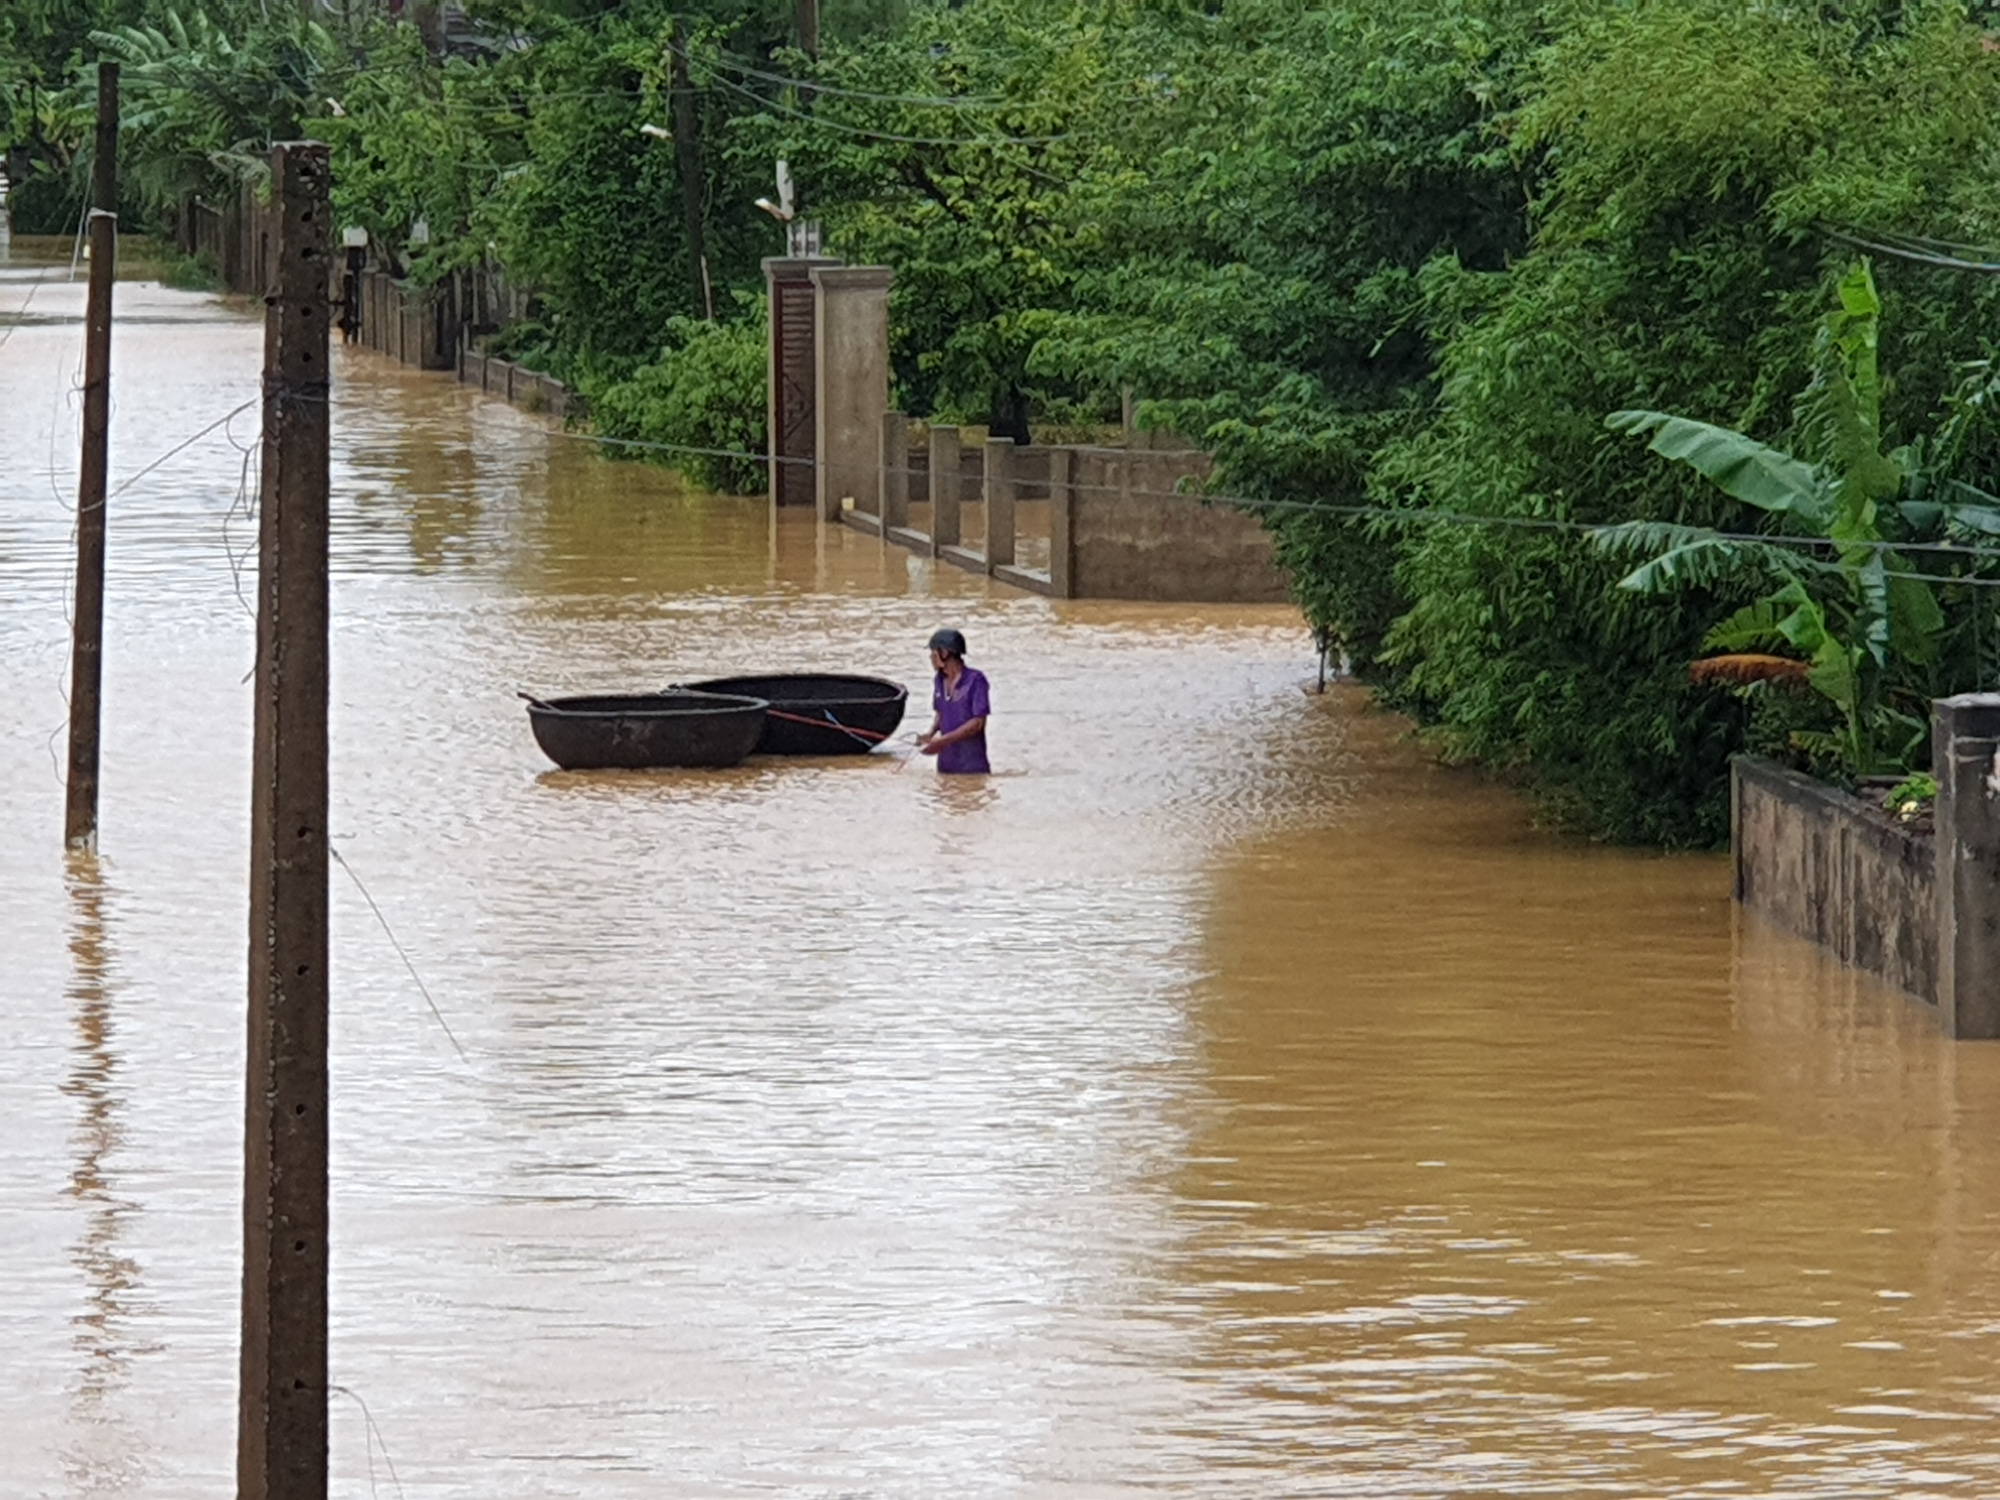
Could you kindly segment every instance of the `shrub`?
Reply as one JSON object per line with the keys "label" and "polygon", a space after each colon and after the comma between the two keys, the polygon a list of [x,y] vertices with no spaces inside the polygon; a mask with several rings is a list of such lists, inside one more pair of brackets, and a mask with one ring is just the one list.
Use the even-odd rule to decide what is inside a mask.
{"label": "shrub", "polygon": [[761,493],[766,483],[764,461],[758,456],[767,450],[767,340],[765,315],[759,298],[753,315],[717,324],[679,316],[668,321],[670,344],[657,360],[640,367],[628,378],[606,381],[586,390],[600,435],[611,438],[664,445],[676,451],[651,451],[613,446],[613,453],[651,458],[675,467],[699,485],[728,494]]}

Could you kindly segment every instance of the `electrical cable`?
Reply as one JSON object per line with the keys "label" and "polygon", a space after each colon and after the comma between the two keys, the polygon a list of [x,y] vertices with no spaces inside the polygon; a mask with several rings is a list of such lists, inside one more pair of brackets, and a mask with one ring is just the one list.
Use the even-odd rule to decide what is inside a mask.
{"label": "electrical cable", "polygon": [[1941,269],[1964,271],[1985,274],[2000,274],[2000,260],[1974,261],[1955,256],[1902,247],[1885,241],[1872,239],[1853,233],[1829,228],[1825,232],[1832,238],[1860,249],[1910,263]]}
{"label": "electrical cable", "polygon": [[955,148],[961,147],[990,149],[1015,145],[1047,145],[1071,139],[1070,133],[1046,136],[1002,136],[974,139],[955,139],[913,136],[852,126],[764,99],[753,91],[721,75],[711,75],[710,80],[758,104],[767,111],[797,119],[811,125],[859,137],[893,143]]}
{"label": "electrical cable", "polygon": [[[1893,553],[1918,553],[1979,561],[2000,560],[2000,548],[1950,542],[1844,541],[1833,537],[1719,530],[1687,523],[1640,518],[1619,522],[1586,522],[1557,517],[1499,516],[1431,509],[1319,501],[1270,499],[1231,494],[1070,480],[1071,489],[1167,501],[1194,501],[1207,505],[1226,505],[1253,513],[1319,514],[1402,525],[1459,525],[1597,536],[1616,527],[1638,524],[1686,526],[1689,542],[1728,542]],[[548,428],[550,436],[600,446],[671,455],[724,458],[760,464],[773,463],[816,467],[817,460],[736,449],[625,438],[561,428]],[[120,495],[140,479],[259,402],[254,396],[179,442],[124,480],[111,494]],[[2000,587],[2000,581],[1920,573],[1890,573],[1935,582]],[[249,458],[252,449],[232,443]]]}
{"label": "electrical cable", "polygon": [[1836,237],[1862,236],[1885,243],[1937,254],[1952,255],[1967,252],[1983,261],[2000,260],[2000,254],[1990,246],[1892,230],[1869,230],[1862,226],[1823,221],[1818,226],[1822,231]]}
{"label": "electrical cable", "polygon": [[809,79],[798,78],[759,69],[744,61],[724,55],[715,62],[731,71],[775,84],[834,97],[926,107],[953,108],[1003,109],[1024,107],[1023,102],[991,96],[908,95],[879,93],[845,88]]}
{"label": "electrical cable", "polygon": [[326,847],[329,855],[349,877],[372,913],[424,999],[433,1017],[464,1065],[471,1068],[471,1060],[443,1015],[421,975],[375,899],[351,865],[329,841]]}
{"label": "electrical cable", "polygon": [[[1618,526],[1637,524],[1687,526],[1690,542],[1736,542],[1778,546],[1849,549],[1882,553],[1920,553],[2000,562],[2000,548],[1954,543],[1844,541],[1830,537],[1716,530],[1684,523],[1636,518],[1628,521],[1596,523],[1553,517],[1494,516],[1472,513],[1389,506],[1267,499],[1235,495],[1108,484],[1071,482],[1070,488],[1118,495],[1227,505],[1253,513],[1323,514],[1345,518],[1412,525],[1459,525],[1595,536]],[[728,449],[630,439],[552,428],[549,434],[572,440],[643,451],[736,459],[749,462],[816,466],[816,460]],[[1886,576],[1915,578],[1937,583],[2000,588],[2000,580],[1891,570]]]}
{"label": "electrical cable", "polygon": [[213,431],[228,424],[233,418],[257,404],[260,398],[252,397],[165,452],[120,483],[107,498],[114,498],[122,494],[134,484]]}
{"label": "electrical cable", "polygon": [[4,349],[24,320],[36,296],[51,270],[51,266],[45,265],[39,269],[19,307],[9,316],[5,329],[0,331],[0,349]]}

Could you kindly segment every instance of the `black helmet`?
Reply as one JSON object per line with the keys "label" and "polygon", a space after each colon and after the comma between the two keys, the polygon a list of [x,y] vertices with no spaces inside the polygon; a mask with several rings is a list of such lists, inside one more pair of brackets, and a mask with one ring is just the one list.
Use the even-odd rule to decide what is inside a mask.
{"label": "black helmet", "polygon": [[953,629],[941,629],[934,632],[928,642],[929,649],[963,659],[967,649],[965,638],[960,631]]}

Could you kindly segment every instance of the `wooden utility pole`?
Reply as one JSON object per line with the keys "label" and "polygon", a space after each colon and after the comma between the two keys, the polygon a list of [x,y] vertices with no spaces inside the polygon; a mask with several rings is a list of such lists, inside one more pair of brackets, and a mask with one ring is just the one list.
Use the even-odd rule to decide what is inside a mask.
{"label": "wooden utility pole", "polygon": [[810,57],[817,58],[819,54],[819,0],[796,0],[796,26],[798,47]]}
{"label": "wooden utility pole", "polygon": [[97,841],[108,457],[109,381],[112,306],[117,250],[117,206],[118,64],[100,61],[98,72],[98,106],[89,233],[90,250],[83,399],[83,431],[77,513],[77,543],[65,828],[67,846],[94,849]]}
{"label": "wooden utility pole", "polygon": [[328,1016],[328,612],[330,216],[328,147],[311,142],[280,144],[272,153],[272,192],[280,218],[275,285],[267,292],[251,841],[249,1007],[237,1500],[323,1500],[327,1492]]}
{"label": "wooden utility pole", "polygon": [[687,56],[687,33],[684,21],[676,17],[671,35],[673,131],[678,173],[682,189],[685,231],[689,249],[692,292],[696,315],[714,322],[713,296],[705,250],[703,202],[706,185],[699,140],[699,113]]}

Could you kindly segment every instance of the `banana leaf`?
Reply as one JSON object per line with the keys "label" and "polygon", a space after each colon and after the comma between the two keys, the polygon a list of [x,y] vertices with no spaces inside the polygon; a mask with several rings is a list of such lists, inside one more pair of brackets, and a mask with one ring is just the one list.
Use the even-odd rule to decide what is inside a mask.
{"label": "banana leaf", "polygon": [[1611,413],[1606,422],[1613,430],[1633,434],[1653,433],[1648,448],[1666,458],[1688,464],[1735,499],[1772,513],[1795,515],[1815,529],[1823,529],[1832,516],[1832,494],[1821,470],[1735,431],[1657,411],[1628,410]]}

